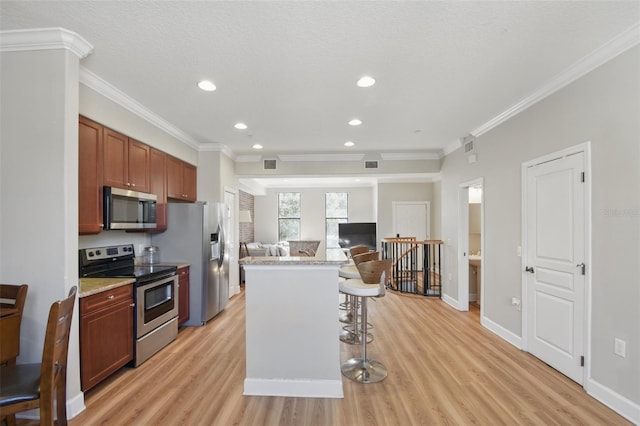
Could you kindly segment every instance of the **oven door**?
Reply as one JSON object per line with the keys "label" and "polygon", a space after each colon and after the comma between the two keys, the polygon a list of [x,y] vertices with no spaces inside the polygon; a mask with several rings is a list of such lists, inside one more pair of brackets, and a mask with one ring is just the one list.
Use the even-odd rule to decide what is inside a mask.
{"label": "oven door", "polygon": [[137,307],[136,330],[136,338],[140,338],[171,319],[177,317],[178,313],[178,277],[175,275],[141,285],[136,288],[136,303]]}

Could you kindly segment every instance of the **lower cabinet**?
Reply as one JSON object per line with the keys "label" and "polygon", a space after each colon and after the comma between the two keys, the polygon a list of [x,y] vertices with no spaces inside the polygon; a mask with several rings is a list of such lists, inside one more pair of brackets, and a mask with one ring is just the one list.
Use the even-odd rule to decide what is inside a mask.
{"label": "lower cabinet", "polygon": [[189,288],[190,270],[189,266],[185,266],[178,269],[179,285],[179,305],[178,326],[180,326],[189,319]]}
{"label": "lower cabinet", "polygon": [[86,297],[80,298],[80,348],[81,390],[86,391],[94,386],[125,365],[133,359],[134,343],[134,318],[133,283]]}

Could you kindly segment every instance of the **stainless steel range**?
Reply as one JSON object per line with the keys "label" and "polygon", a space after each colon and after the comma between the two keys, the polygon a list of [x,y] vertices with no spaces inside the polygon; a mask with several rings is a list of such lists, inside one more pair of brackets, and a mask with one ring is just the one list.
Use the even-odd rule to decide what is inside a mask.
{"label": "stainless steel range", "polygon": [[80,271],[80,278],[128,277],[135,278],[134,300],[136,312],[134,316],[135,332],[134,366],[138,366],[176,338],[178,331],[178,279],[176,266],[156,265],[135,265],[133,244],[81,249],[79,253]]}

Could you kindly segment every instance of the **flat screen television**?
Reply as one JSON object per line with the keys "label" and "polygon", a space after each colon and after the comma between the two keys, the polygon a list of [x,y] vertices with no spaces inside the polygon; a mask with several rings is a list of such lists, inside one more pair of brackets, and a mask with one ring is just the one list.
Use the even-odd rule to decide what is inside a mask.
{"label": "flat screen television", "polygon": [[341,248],[349,248],[358,245],[367,245],[370,249],[375,251],[377,248],[376,227],[376,223],[372,222],[362,222],[358,223],[339,223],[339,244]]}

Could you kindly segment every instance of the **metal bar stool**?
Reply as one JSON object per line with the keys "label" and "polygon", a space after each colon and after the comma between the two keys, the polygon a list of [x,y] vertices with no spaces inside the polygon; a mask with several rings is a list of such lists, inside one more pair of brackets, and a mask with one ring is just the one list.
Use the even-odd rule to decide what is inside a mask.
{"label": "metal bar stool", "polygon": [[[357,265],[361,275],[361,279],[344,280],[340,284],[340,291],[362,299],[361,303],[362,319],[360,323],[362,335],[366,334],[367,314],[367,301],[369,297],[381,297],[385,295],[385,287],[386,277],[391,267],[391,260],[387,259],[364,262]],[[375,383],[384,380],[388,373],[387,369],[382,363],[368,358],[367,353],[367,339],[362,339],[362,348],[361,357],[349,359],[341,365],[341,371],[344,376],[354,381],[361,383]]]}
{"label": "metal bar stool", "polygon": [[[358,272],[352,257],[369,252],[369,247],[365,245],[357,245],[349,248],[349,256],[350,254],[349,264],[342,266],[339,270],[339,279],[356,279],[360,278],[359,272]],[[351,306],[352,300],[350,296],[346,295],[344,302],[340,303],[339,308],[344,312],[340,314],[339,321],[345,323],[353,323],[353,318]]]}
{"label": "metal bar stool", "polygon": [[[357,344],[361,343],[361,336],[359,324],[361,316],[358,316],[358,309],[360,305],[360,298],[349,294],[345,293],[347,297],[350,297],[350,309],[348,317],[340,320],[348,324],[342,328],[342,331],[339,338],[342,342],[350,344]],[[361,263],[373,260],[378,260],[380,256],[379,252],[368,252],[353,256],[355,272],[347,279],[360,279],[361,277],[357,267]],[[365,334],[363,334],[370,343],[373,339],[373,336],[370,332]],[[366,328],[370,328],[369,323]],[[352,321],[347,321],[349,319]]]}

